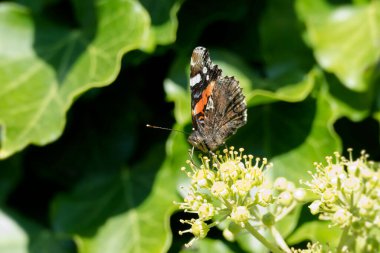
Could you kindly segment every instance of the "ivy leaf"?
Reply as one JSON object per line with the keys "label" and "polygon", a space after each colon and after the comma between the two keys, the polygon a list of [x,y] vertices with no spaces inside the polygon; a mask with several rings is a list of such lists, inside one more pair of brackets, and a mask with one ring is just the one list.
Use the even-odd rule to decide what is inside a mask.
{"label": "ivy leaf", "polygon": [[293,0],[272,0],[268,1],[259,26],[260,36],[260,43],[265,64],[265,69],[266,77],[272,81],[272,85],[299,83],[307,73],[313,66],[312,54],[311,50],[307,48],[301,37],[299,25],[299,21],[296,14]]}
{"label": "ivy leaf", "polygon": [[52,221],[56,230],[62,233],[76,234],[75,239],[78,246],[78,252],[82,253],[111,252],[164,252],[170,246],[171,233],[168,221],[171,214],[175,209],[174,200],[178,200],[177,191],[177,180],[181,167],[185,165],[187,149],[183,136],[173,132],[166,145],[167,155],[166,159],[161,164],[164,149],[160,146],[153,149],[144,162],[131,169],[124,169],[121,174],[110,176],[99,175],[96,180],[85,180],[70,194],[61,196],[55,200],[52,210]]}
{"label": "ivy leaf", "polygon": [[316,59],[321,66],[328,71],[334,73],[345,86],[355,91],[365,91],[369,89],[370,81],[375,73],[376,69],[376,65],[380,59],[380,1],[370,1],[366,4],[358,5],[350,5],[338,7],[333,7],[329,5],[323,0],[312,1],[298,0],[296,4],[298,15],[302,19],[306,26],[306,36],[307,41],[313,49]]}
{"label": "ivy leaf", "polygon": [[0,222],[1,226],[0,235],[0,252],[35,253],[46,253],[53,252],[60,253],[69,252],[69,248],[74,245],[68,241],[62,238],[58,239],[55,235],[26,219],[18,215],[8,211],[0,210]]}
{"label": "ivy leaf", "polygon": [[182,0],[167,0],[158,2],[154,0],[142,0],[141,3],[144,7],[149,13],[151,18],[151,28],[154,39],[156,44],[163,45],[167,45],[171,43],[175,42],[176,38],[177,29],[178,25],[177,14],[181,6]]}
{"label": "ivy leaf", "polygon": [[0,42],[0,124],[3,130],[1,141],[0,158],[5,158],[22,149],[29,144],[44,145],[58,138],[62,132],[65,124],[65,114],[75,98],[88,89],[107,85],[113,81],[119,71],[121,58],[124,53],[134,49],[144,48],[149,49],[153,42],[149,30],[149,15],[138,2],[131,0],[126,1],[112,0],[103,2],[99,1],[95,2],[89,12],[93,11],[93,15],[87,14],[80,18],[82,24],[88,24],[81,29],[71,29],[63,25],[54,23],[41,17],[34,17],[27,9],[15,4],[7,3],[0,4],[0,32],[2,38]]}
{"label": "ivy leaf", "polygon": [[210,252],[227,253],[231,253],[235,252],[226,245],[226,244],[219,240],[214,240],[206,238],[197,241],[195,246],[189,249],[184,249],[179,252],[182,253],[206,253]]}
{"label": "ivy leaf", "polygon": [[9,194],[10,191],[14,189],[16,185],[19,181],[21,175],[22,161],[22,156],[20,155],[15,155],[8,159],[0,161],[0,179],[1,183],[0,184],[0,203],[3,203],[7,198]]}
{"label": "ivy leaf", "polygon": [[333,248],[337,246],[338,244],[341,231],[338,227],[331,227],[328,222],[313,221],[305,223],[298,228],[286,241],[290,244],[296,244],[308,240],[317,241],[323,244],[327,243]]}
{"label": "ivy leaf", "polygon": [[[323,161],[327,155],[333,154],[333,152],[341,150],[341,142],[334,130],[333,125],[335,118],[334,109],[329,106],[327,99],[328,98],[326,88],[327,84],[323,84],[315,101],[308,100],[298,106],[305,106],[310,107],[304,111],[302,110],[296,110],[301,113],[288,122],[284,117],[281,121],[285,123],[284,129],[277,129],[276,133],[281,133],[283,140],[273,139],[272,145],[276,152],[281,151],[271,160],[275,166],[271,171],[273,177],[283,176],[291,180],[296,183],[301,179],[309,179],[307,171],[312,168],[314,162]],[[296,144],[293,139],[301,136],[300,143]],[[284,148],[289,145],[293,145],[297,144],[286,151]],[[309,119],[309,123],[307,118],[310,113],[314,114]],[[290,116],[291,110],[284,115]],[[310,125],[306,127],[305,123]],[[286,125],[290,126],[287,129]],[[290,137],[289,140],[286,136]]]}

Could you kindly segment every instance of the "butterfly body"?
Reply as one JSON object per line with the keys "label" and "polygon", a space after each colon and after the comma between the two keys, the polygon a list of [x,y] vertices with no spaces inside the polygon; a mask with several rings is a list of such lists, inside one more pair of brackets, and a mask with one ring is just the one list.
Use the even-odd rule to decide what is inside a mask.
{"label": "butterfly body", "polygon": [[188,139],[189,143],[198,149],[203,152],[213,151],[225,143],[226,139],[236,133],[237,129],[246,124],[247,120],[247,108],[244,96],[238,82],[234,77],[222,76],[222,70],[218,66],[213,64],[206,49],[202,47],[198,47],[193,50],[191,61],[190,85],[191,93],[191,107],[192,121],[194,130],[190,135]]}

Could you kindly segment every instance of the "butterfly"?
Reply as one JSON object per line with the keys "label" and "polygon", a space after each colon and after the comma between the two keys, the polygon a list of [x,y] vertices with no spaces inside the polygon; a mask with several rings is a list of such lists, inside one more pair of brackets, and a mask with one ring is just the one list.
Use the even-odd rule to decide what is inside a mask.
{"label": "butterfly", "polygon": [[190,86],[191,94],[191,113],[192,117],[193,131],[188,138],[188,142],[194,147],[205,153],[216,150],[219,146],[223,145],[228,138],[236,133],[237,129],[246,124],[247,120],[247,108],[245,99],[238,81],[234,77],[222,76],[222,70],[212,63],[207,49],[203,47],[196,47],[193,51],[191,58]]}

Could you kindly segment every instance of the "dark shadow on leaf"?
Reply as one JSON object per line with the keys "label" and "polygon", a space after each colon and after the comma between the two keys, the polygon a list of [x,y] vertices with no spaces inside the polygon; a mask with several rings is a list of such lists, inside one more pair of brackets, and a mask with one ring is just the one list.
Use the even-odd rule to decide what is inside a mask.
{"label": "dark shadow on leaf", "polygon": [[165,23],[170,21],[170,14],[171,10],[178,0],[165,0],[161,1],[151,0],[140,0],[140,2],[149,13],[153,26],[166,24]]}
{"label": "dark shadow on leaf", "polygon": [[350,107],[352,107],[356,110],[362,111],[369,110],[374,102],[377,94],[371,90],[361,93],[353,91],[344,86],[337,78],[334,74],[326,74],[326,78],[329,84],[329,90],[333,97]]}
{"label": "dark shadow on leaf", "polygon": [[[69,235],[58,235],[51,232],[45,228],[40,226],[37,224],[4,206],[0,206],[2,212],[3,220],[6,216],[8,222],[14,222],[14,225],[7,224],[10,226],[15,226],[19,227],[20,231],[15,233],[11,239],[11,244],[15,248],[22,249],[25,240],[24,235],[21,235],[22,231],[26,233],[29,243],[27,249],[29,253],[52,252],[57,253],[73,253],[77,252],[76,246]],[[11,246],[7,248],[11,250]],[[4,239],[7,240],[6,236]]]}
{"label": "dark shadow on leaf", "polygon": [[[207,26],[211,25],[211,24],[221,20],[227,21],[236,21],[243,17],[247,12],[247,6],[253,6],[252,1],[243,0],[245,1],[235,2],[226,0],[218,1],[214,0],[210,1],[196,0],[185,1],[178,14],[179,28],[178,26],[177,40],[176,44],[179,49],[183,49],[188,52],[197,46],[211,47],[211,44],[205,42],[203,45],[199,43],[199,39],[203,33],[207,35]],[[235,38],[225,31],[223,26],[219,26],[218,29],[213,31],[218,36],[209,36],[212,40],[212,44],[219,44],[218,40],[224,40],[224,41]],[[245,30],[238,26],[235,26],[236,31],[242,32]]]}
{"label": "dark shadow on leaf", "polygon": [[237,147],[243,147],[248,152],[259,156],[272,157],[285,153],[304,143],[310,133],[316,112],[316,101],[310,98],[302,102],[298,103],[290,103],[280,102],[253,107],[248,109],[248,120],[247,125],[241,128],[238,132],[228,143],[230,145],[232,144]]}
{"label": "dark shadow on leaf", "polygon": [[0,160],[0,177],[1,181],[0,186],[0,204],[1,204],[9,197],[9,193],[15,188],[21,176],[22,171],[21,173],[22,166],[21,168],[22,160],[22,154],[18,153],[4,160]]}
{"label": "dark shadow on leaf", "polygon": [[160,168],[165,157],[164,147],[160,144],[152,148],[144,161],[130,169],[126,168],[117,173],[107,173],[99,174],[83,180],[73,192],[62,196],[56,199],[52,209],[54,227],[57,232],[74,233],[86,237],[94,236],[100,226],[104,224],[110,217],[126,212],[139,206],[147,197],[150,194],[155,177],[158,170]]}
{"label": "dark shadow on leaf", "polygon": [[[72,69],[74,65],[85,51],[96,35],[97,23],[96,12],[94,2],[90,0],[83,1],[73,1],[69,2],[65,1],[59,2],[54,5],[49,5],[45,7],[46,16],[39,13],[33,13],[34,25],[34,42],[33,47],[38,56],[51,66],[54,70],[55,77],[59,86],[66,80],[68,74]],[[58,15],[65,12],[65,16]]]}
{"label": "dark shadow on leaf", "polygon": [[371,118],[367,118],[362,121],[358,122],[353,122],[345,117],[340,119],[335,122],[334,127],[343,142],[343,149],[345,153],[344,155],[348,157],[346,150],[349,148],[353,148],[353,155],[354,159],[360,156],[361,150],[365,150],[370,156],[369,160],[380,161],[380,145],[379,141],[380,139],[379,134],[380,130],[379,127],[379,123],[375,119]]}

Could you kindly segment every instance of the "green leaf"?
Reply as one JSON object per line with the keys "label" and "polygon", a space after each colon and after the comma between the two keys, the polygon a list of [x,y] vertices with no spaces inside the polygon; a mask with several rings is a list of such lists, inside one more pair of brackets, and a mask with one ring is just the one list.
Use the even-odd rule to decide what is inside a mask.
{"label": "green leaf", "polygon": [[334,73],[345,86],[356,91],[365,91],[369,89],[370,83],[376,69],[376,65],[380,59],[380,1],[370,1],[366,4],[335,7],[330,6],[323,0],[310,1],[304,0],[298,0],[296,3],[298,14],[305,24],[306,28],[307,41],[313,49],[316,59],[321,66],[328,71]]}
{"label": "green leaf", "polygon": [[214,240],[206,238],[205,239],[199,240],[197,241],[193,247],[193,248],[181,250],[180,253],[206,253],[210,252],[227,253],[232,253],[236,252],[229,248],[226,244],[219,240]]}
{"label": "green leaf", "polygon": [[72,194],[56,199],[52,211],[52,220],[57,231],[74,234],[80,253],[91,252],[164,252],[169,246],[171,238],[171,233],[169,225],[169,218],[175,207],[172,201],[177,200],[177,179],[180,172],[180,167],[185,165],[187,149],[183,136],[173,132],[167,143],[167,159],[161,164],[161,160],[164,156],[162,147],[154,148],[144,162],[130,170],[125,170],[120,174],[108,177],[101,175],[95,180],[84,180]]}
{"label": "green leaf", "polygon": [[46,230],[18,215],[13,214],[0,210],[0,222],[1,226],[0,235],[0,252],[15,253],[48,253],[52,252],[61,253],[74,252],[68,248],[70,248],[68,242],[61,239],[58,239],[52,234]]}
{"label": "green leaf", "polygon": [[[261,81],[261,86],[259,81],[256,85],[260,85],[257,89],[253,89],[247,96],[247,103],[250,105],[257,105],[271,103],[278,101],[293,102],[299,102],[305,100],[312,91],[321,74],[319,70],[315,68],[305,75],[302,80],[294,83],[283,83],[269,80]],[[263,88],[259,87],[262,86]]]}
{"label": "green leaf", "polygon": [[[313,162],[323,161],[327,155],[333,154],[333,152],[341,150],[341,144],[339,139],[333,128],[334,119],[334,110],[328,105],[326,88],[322,88],[316,100],[311,100],[303,102],[301,106],[306,106],[305,111],[301,110],[299,115],[294,111],[296,117],[288,121],[284,118],[279,118],[280,122],[285,122],[284,129],[277,129],[277,133],[282,134],[287,133],[289,138],[282,136],[283,140],[273,140],[273,148],[279,151],[286,147],[290,148],[289,144],[294,146],[285,152],[283,151],[272,159],[274,166],[270,171],[273,177],[283,176],[291,180],[296,183],[301,179],[308,179],[310,175],[306,172],[313,167]],[[294,138],[300,138],[298,144],[294,142]],[[293,112],[289,111],[285,115],[287,118]],[[309,118],[311,112],[313,115]]]}
{"label": "green leaf", "polygon": [[297,227],[302,208],[302,206],[300,203],[296,208],[282,219],[276,224],[276,227],[284,238],[285,238],[294,231],[295,228]]}
{"label": "green leaf", "polygon": [[2,202],[7,199],[9,192],[15,188],[16,184],[19,181],[21,174],[22,155],[16,155],[6,160],[1,160],[0,163],[0,203],[4,203]]}
{"label": "green leaf", "polygon": [[336,227],[329,227],[330,222],[312,221],[313,222],[308,222],[300,226],[287,240],[290,245],[299,243],[308,240],[317,241],[323,244],[329,244],[333,248],[337,246],[339,242],[339,238],[341,233],[340,229]]}
{"label": "green leaf", "polygon": [[189,93],[181,87],[172,81],[172,79],[166,79],[164,83],[164,88],[167,95],[168,102],[169,101],[173,101],[176,105],[174,109],[174,116],[178,124],[183,125],[187,123],[189,123],[190,117],[190,103],[189,105],[190,98]]}
{"label": "green leaf", "polygon": [[374,89],[369,89],[368,91],[359,93],[348,89],[334,78],[328,78],[329,87],[328,94],[326,94],[328,103],[329,103],[331,108],[334,108],[335,119],[346,117],[354,121],[360,121],[369,116],[372,109],[373,104],[376,103],[376,90],[374,93]]}
{"label": "green leaf", "polygon": [[3,252],[17,253],[20,252],[28,252],[27,248],[28,246],[28,238],[27,234],[23,229],[23,228],[18,225],[16,221],[15,221],[5,213],[0,210],[0,222],[2,225],[0,240],[0,251]]}
{"label": "green leaf", "polygon": [[151,18],[152,27],[151,27],[153,35],[157,44],[162,45],[166,45],[175,42],[178,24],[177,16],[182,0],[167,0],[163,1],[147,0],[140,0],[141,3],[149,13]]}
{"label": "green leaf", "polygon": [[[236,236],[236,240],[242,249],[243,249],[248,252],[263,253],[268,253],[269,251],[262,243],[253,236],[247,232],[244,232]],[[266,239],[271,241],[273,240],[269,233],[266,232],[268,231],[258,231],[263,235],[264,235]]]}
{"label": "green leaf", "polygon": [[248,152],[258,156],[262,156],[267,157],[274,166],[267,171],[273,178],[283,176],[298,184],[300,179],[304,179],[309,177],[307,171],[311,169],[315,161],[323,161],[325,156],[341,149],[339,139],[334,131],[333,126],[335,118],[334,110],[329,106],[327,93],[326,82],[321,72],[312,79],[312,85],[321,88],[315,90],[314,96],[310,96],[302,102],[294,103],[279,102],[252,107],[248,109],[248,121],[246,126],[242,127],[232,139],[239,143],[238,147],[244,147]]}
{"label": "green leaf", "polygon": [[304,76],[312,67],[314,63],[312,57],[312,53],[310,49],[306,47],[302,39],[300,31],[299,22],[296,15],[293,0],[268,0],[259,26],[261,51],[264,59],[266,77],[272,81],[273,85],[292,83],[297,83],[304,78]]}
{"label": "green leaf", "polygon": [[7,3],[0,4],[0,32],[2,38],[0,42],[0,124],[4,127],[1,142],[0,158],[4,158],[20,150],[29,144],[44,145],[58,138],[62,132],[65,124],[65,114],[75,98],[88,89],[107,85],[113,81],[119,71],[121,58],[124,53],[134,49],[145,48],[152,44],[149,32],[149,16],[139,2],[131,0],[126,1],[113,0],[95,2],[85,15],[80,18],[81,24],[87,25],[80,29],[71,29],[65,26],[52,22],[41,17],[35,17],[26,9],[18,5]]}

